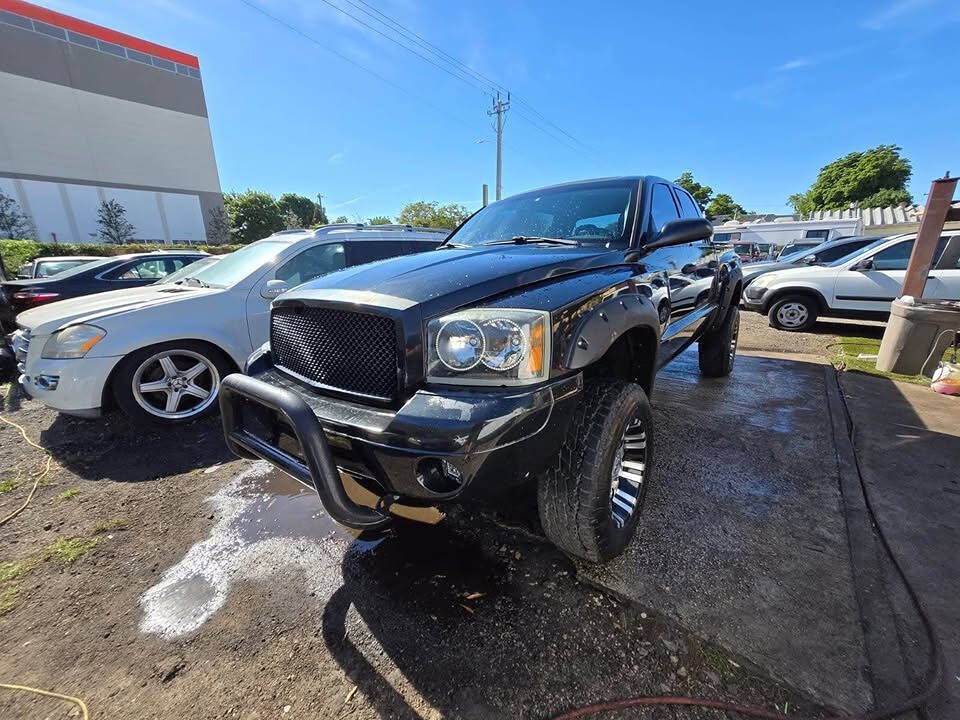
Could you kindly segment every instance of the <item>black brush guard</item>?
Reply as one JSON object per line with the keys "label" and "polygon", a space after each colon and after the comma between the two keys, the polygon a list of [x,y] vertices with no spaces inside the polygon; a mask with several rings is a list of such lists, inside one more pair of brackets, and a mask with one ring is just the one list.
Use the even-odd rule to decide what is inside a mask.
{"label": "black brush guard", "polygon": [[[375,509],[357,504],[347,494],[320,422],[304,400],[291,391],[271,385],[247,376],[235,373],[224,378],[221,384],[219,400],[226,442],[231,451],[244,458],[262,458],[299,480],[314,487],[326,512],[338,523],[359,530],[378,530],[390,523],[390,516]],[[292,429],[303,453],[306,463],[250,432],[244,426],[243,406],[244,402],[252,402],[266,407],[281,415]]]}

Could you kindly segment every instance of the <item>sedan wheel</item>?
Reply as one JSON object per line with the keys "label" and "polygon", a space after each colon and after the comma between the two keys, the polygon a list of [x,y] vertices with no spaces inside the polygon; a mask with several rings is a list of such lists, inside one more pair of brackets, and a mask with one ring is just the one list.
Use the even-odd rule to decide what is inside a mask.
{"label": "sedan wheel", "polygon": [[800,331],[807,330],[813,326],[817,318],[818,309],[815,302],[806,296],[792,296],[775,301],[769,310],[768,317],[771,325],[776,328],[789,331]]}
{"label": "sedan wheel", "polygon": [[162,420],[181,420],[201,414],[216,401],[221,376],[213,361],[194,351],[183,349],[172,349],[156,353],[142,362],[133,374],[131,392],[138,405],[148,413]]}

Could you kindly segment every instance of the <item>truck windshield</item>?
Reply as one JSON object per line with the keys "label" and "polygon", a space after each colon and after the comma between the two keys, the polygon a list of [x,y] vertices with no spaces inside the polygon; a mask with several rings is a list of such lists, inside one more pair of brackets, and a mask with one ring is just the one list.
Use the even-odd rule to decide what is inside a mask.
{"label": "truck windshield", "polygon": [[632,193],[637,183],[625,183],[621,185],[604,185],[560,187],[519,195],[491,204],[474,215],[449,238],[451,245],[475,246],[497,241],[508,241],[517,237],[573,240],[582,245],[610,248],[622,248],[627,246],[628,240],[626,221]]}

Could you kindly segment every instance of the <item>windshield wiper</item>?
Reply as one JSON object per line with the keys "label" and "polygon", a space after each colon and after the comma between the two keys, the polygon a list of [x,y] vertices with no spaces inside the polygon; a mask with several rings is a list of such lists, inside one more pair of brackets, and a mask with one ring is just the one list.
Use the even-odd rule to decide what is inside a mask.
{"label": "windshield wiper", "polygon": [[535,236],[515,236],[508,240],[499,240],[482,243],[482,245],[488,246],[492,245],[521,244],[553,244],[571,246],[579,246],[580,242],[573,239],[558,238]]}
{"label": "windshield wiper", "polygon": [[211,287],[210,285],[201,280],[197,278],[192,276],[188,276],[177,281],[173,284],[185,284],[192,281],[202,288],[207,288]]}
{"label": "windshield wiper", "polygon": [[461,243],[451,242],[445,242],[436,247],[437,249],[448,248],[467,248],[471,246]]}

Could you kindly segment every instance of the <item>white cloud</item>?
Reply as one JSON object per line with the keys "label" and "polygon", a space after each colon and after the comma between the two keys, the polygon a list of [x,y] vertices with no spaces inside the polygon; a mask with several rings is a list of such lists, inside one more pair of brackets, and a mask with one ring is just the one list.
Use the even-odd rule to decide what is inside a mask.
{"label": "white cloud", "polygon": [[887,28],[911,14],[936,3],[938,0],[895,0],[870,16],[862,22],[862,26],[872,30],[882,30]]}
{"label": "white cloud", "polygon": [[334,153],[329,156],[327,161],[329,165],[338,165],[342,164],[345,156],[344,152],[340,151]]}
{"label": "white cloud", "polygon": [[807,57],[798,57],[782,64],[774,68],[778,71],[790,71],[813,65],[813,60]]}

